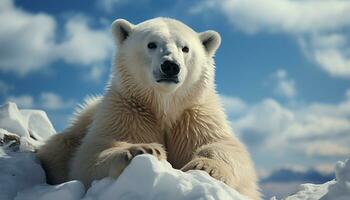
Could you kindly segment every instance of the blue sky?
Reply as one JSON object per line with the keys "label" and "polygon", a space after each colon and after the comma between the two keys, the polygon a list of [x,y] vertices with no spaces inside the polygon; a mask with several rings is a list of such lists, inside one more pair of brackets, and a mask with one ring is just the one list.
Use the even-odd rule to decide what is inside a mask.
{"label": "blue sky", "polygon": [[54,1],[40,0],[3,0],[0,4],[0,90],[0,102],[15,101],[22,108],[37,108],[46,110],[57,130],[61,130],[66,126],[75,106],[90,94],[101,94],[109,76],[111,59],[115,48],[109,29],[111,22],[118,18],[124,18],[135,24],[154,17],[161,16],[173,17],[182,21],[198,32],[210,29],[218,31],[222,37],[222,44],[216,55],[216,80],[218,92],[221,96],[233,128],[238,136],[248,145],[261,176],[267,175],[271,170],[284,167],[306,171],[310,167],[326,173],[332,170],[333,163],[350,155],[350,53],[350,1],[323,1],[313,0],[301,1],[283,0],[277,1],[267,0],[262,3],[249,0],[205,0],[197,1],[105,0]]}

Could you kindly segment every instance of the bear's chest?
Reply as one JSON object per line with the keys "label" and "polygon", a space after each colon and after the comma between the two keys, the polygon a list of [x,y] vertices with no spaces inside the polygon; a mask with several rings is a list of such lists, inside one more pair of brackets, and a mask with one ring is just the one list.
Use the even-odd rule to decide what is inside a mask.
{"label": "bear's chest", "polygon": [[168,160],[172,165],[175,169],[180,169],[192,159],[195,151],[201,146],[207,143],[203,140],[203,136],[201,131],[199,127],[196,127],[195,123],[188,124],[178,123],[173,127],[165,132],[164,136],[165,146],[167,153]]}
{"label": "bear's chest", "polygon": [[169,163],[171,163],[174,168],[179,169],[181,168],[190,161],[196,148],[194,144],[192,139],[188,138],[185,134],[178,134],[181,132],[175,131],[173,128],[172,131],[166,132],[164,135],[164,139],[165,143],[164,145],[167,152],[167,159]]}

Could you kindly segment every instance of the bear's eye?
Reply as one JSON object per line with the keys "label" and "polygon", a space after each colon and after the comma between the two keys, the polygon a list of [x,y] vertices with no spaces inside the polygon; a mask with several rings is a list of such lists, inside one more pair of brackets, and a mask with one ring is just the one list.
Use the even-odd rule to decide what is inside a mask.
{"label": "bear's eye", "polygon": [[157,47],[156,43],[152,42],[151,42],[150,43],[149,42],[147,46],[149,49],[153,49],[157,48]]}
{"label": "bear's eye", "polygon": [[184,53],[188,53],[189,52],[189,48],[186,46],[182,48],[182,50]]}

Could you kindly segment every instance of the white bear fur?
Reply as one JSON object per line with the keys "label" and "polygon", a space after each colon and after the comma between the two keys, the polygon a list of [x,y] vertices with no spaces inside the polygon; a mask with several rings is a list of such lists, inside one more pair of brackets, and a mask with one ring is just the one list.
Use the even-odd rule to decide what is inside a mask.
{"label": "white bear fur", "polygon": [[[260,199],[260,194],[257,185],[256,174],[248,152],[245,147],[234,135],[227,120],[215,89],[214,76],[214,61],[213,57],[221,41],[220,35],[214,31],[209,31],[198,33],[179,21],[167,18],[155,18],[136,25],[122,19],[116,20],[112,25],[112,30],[118,49],[114,60],[113,69],[110,81],[102,97],[90,99],[77,115],[70,127],[53,137],[38,151],[38,155],[46,171],[49,183],[58,183],[72,179],[81,180],[88,188],[93,180],[108,176],[117,177],[127,165],[134,156],[143,153],[149,153],[161,159],[167,159],[173,167],[185,171],[193,169],[205,170],[213,177],[224,182],[243,194],[253,199]],[[164,59],[175,61],[180,65],[179,83],[157,83],[154,76]],[[146,47],[149,42],[157,43],[157,48],[152,50]],[[181,51],[184,46],[189,46],[189,53]]]}

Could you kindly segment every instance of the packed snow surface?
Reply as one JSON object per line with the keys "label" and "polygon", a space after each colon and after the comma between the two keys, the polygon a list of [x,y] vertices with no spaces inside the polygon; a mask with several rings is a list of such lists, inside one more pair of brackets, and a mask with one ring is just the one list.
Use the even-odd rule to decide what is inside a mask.
{"label": "packed snow surface", "polygon": [[[196,199],[207,200],[239,200],[248,199],[223,183],[212,178],[206,172],[194,170],[186,173],[175,169],[166,161],[160,161],[150,155],[141,155],[134,158],[117,180],[109,178],[94,181],[91,187],[86,191],[83,184],[79,181],[75,180],[56,185],[49,185],[45,183],[45,174],[33,151],[50,136],[56,132],[44,111],[34,110],[19,110],[15,103],[8,103],[0,107],[0,200],[54,200],[58,199],[75,200],[81,199],[88,200],[104,200],[110,199],[127,200],[131,199],[156,200],[192,200]],[[284,199],[291,200],[319,200],[350,200],[350,160],[343,162],[338,162],[336,166],[336,179],[321,185],[307,184],[301,185],[299,192]]]}
{"label": "packed snow surface", "polygon": [[45,182],[45,174],[39,163],[36,159],[34,153],[24,152],[18,153],[12,152],[4,153],[1,148],[2,153],[0,153],[0,200],[11,200],[15,197],[18,192],[35,185],[40,184]]}

